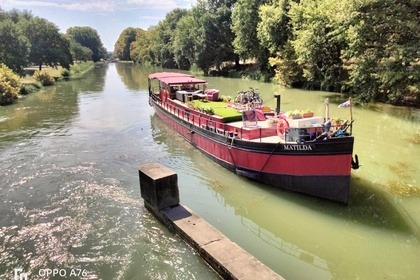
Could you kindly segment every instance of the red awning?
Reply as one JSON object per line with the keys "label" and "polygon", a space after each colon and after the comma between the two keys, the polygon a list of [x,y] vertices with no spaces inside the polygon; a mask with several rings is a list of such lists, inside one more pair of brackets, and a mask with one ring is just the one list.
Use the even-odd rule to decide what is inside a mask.
{"label": "red awning", "polygon": [[181,73],[169,72],[160,72],[158,73],[151,74],[147,77],[150,79],[157,79],[164,83],[169,85],[190,84],[202,84],[207,82],[204,80],[198,79],[193,76],[193,75]]}

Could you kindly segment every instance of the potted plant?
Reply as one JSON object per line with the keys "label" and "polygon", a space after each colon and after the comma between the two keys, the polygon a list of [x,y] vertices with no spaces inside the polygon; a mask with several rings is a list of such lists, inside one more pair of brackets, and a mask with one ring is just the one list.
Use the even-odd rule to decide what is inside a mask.
{"label": "potted plant", "polygon": [[307,118],[312,117],[314,116],[314,112],[310,109],[309,108],[303,111],[303,118]]}
{"label": "potted plant", "polygon": [[270,127],[276,127],[278,123],[279,119],[275,117],[271,117],[273,118],[269,118],[267,121]]}
{"label": "potted plant", "polygon": [[301,119],[302,117],[302,113],[298,110],[293,110],[295,111],[291,111],[287,112],[287,118],[297,119]]}
{"label": "potted plant", "polygon": [[333,127],[337,127],[337,128],[341,126],[343,122],[344,121],[340,118],[338,117],[336,117],[332,119],[331,124]]}

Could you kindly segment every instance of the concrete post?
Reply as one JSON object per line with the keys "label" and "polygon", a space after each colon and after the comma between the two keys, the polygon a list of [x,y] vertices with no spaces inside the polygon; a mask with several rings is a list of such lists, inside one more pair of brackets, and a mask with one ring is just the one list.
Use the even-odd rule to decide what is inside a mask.
{"label": "concrete post", "polygon": [[171,169],[157,163],[139,165],[139,174],[141,193],[142,198],[152,207],[156,210],[159,211],[168,207],[172,207],[178,205],[180,201],[179,198],[179,192],[177,178],[177,174]]}

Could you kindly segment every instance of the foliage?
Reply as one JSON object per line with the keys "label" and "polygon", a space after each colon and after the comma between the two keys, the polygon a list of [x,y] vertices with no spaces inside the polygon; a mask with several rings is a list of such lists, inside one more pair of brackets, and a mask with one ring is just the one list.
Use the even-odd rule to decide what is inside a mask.
{"label": "foliage", "polygon": [[88,48],[92,51],[92,55],[91,59],[95,62],[99,61],[107,57],[106,51],[100,38],[96,30],[90,27],[84,26],[86,27],[74,27],[67,29],[66,33],[71,39],[78,43],[82,46]]}
{"label": "foliage", "polygon": [[267,1],[261,0],[238,0],[235,5],[232,14],[232,29],[235,34],[235,37],[233,41],[233,45],[236,51],[241,57],[246,58],[254,58],[259,56],[260,48],[260,44],[258,40],[257,31],[257,27],[259,19],[258,13],[259,7],[262,4]]}
{"label": "foliage", "polygon": [[54,84],[55,80],[53,76],[46,71],[44,70],[37,70],[36,72],[35,70],[34,76],[35,80],[39,81],[44,86],[50,86]]}
{"label": "foliage", "polygon": [[32,83],[30,84],[22,84],[21,88],[20,86],[19,94],[22,95],[27,95],[32,93],[38,90],[38,89],[42,87],[43,86],[39,83]]}
{"label": "foliage", "polygon": [[283,47],[288,41],[292,34],[289,25],[289,20],[288,13],[290,6],[290,0],[279,0],[269,4],[264,4],[260,6],[259,11],[259,21],[257,25],[257,36],[261,45],[268,49],[270,53],[274,54],[278,51],[282,49]]}
{"label": "foliage", "polygon": [[41,18],[34,17],[31,20],[23,22],[24,30],[26,36],[29,40],[31,47],[29,58],[29,62],[33,63],[41,69],[43,65],[56,66],[61,65],[67,69],[72,62],[72,57],[70,51],[70,44],[67,38],[59,33],[59,29],[56,25]]}
{"label": "foliage", "polygon": [[136,41],[137,32],[137,28],[130,27],[123,30],[114,46],[114,56],[121,60],[128,61],[128,60],[132,60],[130,53],[131,49],[131,44]]}
{"label": "foliage", "polygon": [[29,41],[24,35],[21,30],[13,21],[9,19],[0,20],[0,61],[2,62],[14,71],[18,73],[22,72],[24,66],[28,64],[28,59],[30,50],[30,46]]}
{"label": "foliage", "polygon": [[334,91],[340,91],[342,83],[345,77],[342,60],[340,56],[342,51],[346,48],[345,40],[340,31],[340,27],[346,18],[349,9],[345,4],[332,0],[316,0],[312,1],[306,0],[299,3],[292,3],[289,14],[293,27],[294,38],[291,42],[296,54],[296,61],[303,71],[303,75],[308,88],[320,89]]}
{"label": "foliage", "polygon": [[92,57],[93,53],[91,49],[88,48],[83,46],[79,43],[74,41],[75,40],[70,40],[70,50],[74,60],[77,61],[88,61],[92,59]]}
{"label": "foliage", "polygon": [[177,68],[177,64],[174,57],[174,48],[173,43],[177,24],[179,21],[187,12],[185,9],[180,9],[178,8],[168,13],[163,21],[160,21],[156,27],[152,29],[150,49],[150,57],[153,63],[153,64],[166,68]]}
{"label": "foliage", "polygon": [[0,64],[0,105],[4,105],[14,103],[12,102],[17,99],[20,88],[19,76],[13,73],[13,71],[5,65],[4,64]]}
{"label": "foliage", "polygon": [[71,75],[71,73],[69,69],[63,68],[61,72],[61,76],[65,79],[69,79]]}
{"label": "foliage", "polygon": [[[68,36],[60,33],[58,27],[54,24],[42,18],[36,17],[29,12],[25,11],[13,10],[9,12],[5,12],[0,9],[0,60],[16,72],[20,73],[24,68],[31,64],[37,65],[40,70],[45,65],[54,67],[59,66],[69,69],[74,60],[81,61],[93,60],[95,54],[99,57],[104,57],[105,51],[95,30],[88,27],[77,27],[71,28]],[[89,47],[94,46],[95,53],[89,48],[76,41],[75,38],[87,44],[92,43]]]}
{"label": "foliage", "polygon": [[150,44],[151,38],[150,40],[151,35],[151,31],[146,31],[140,28],[137,28],[136,31],[135,41],[131,42],[130,45],[130,57],[134,62],[141,63],[148,63],[152,61],[148,47]]}
{"label": "foliage", "polygon": [[[339,92],[351,93],[363,101],[383,101],[395,104],[408,104],[420,106],[420,65],[418,46],[420,35],[419,14],[420,4],[419,0],[341,0],[198,0],[191,9],[176,9],[167,14],[164,20],[146,31],[137,33],[136,38],[130,45],[130,58],[136,62],[153,64],[161,67],[202,70],[205,75],[215,73],[238,77],[246,76],[255,79],[268,81],[275,73],[275,80],[282,85]],[[244,69],[243,65],[255,64],[258,68]],[[241,58],[245,63],[238,65]],[[126,38],[125,33],[120,36]]]}
{"label": "foliage", "polygon": [[198,40],[199,38],[199,27],[197,22],[194,17],[195,13],[194,12],[195,8],[193,8],[192,11],[187,14],[179,20],[175,33],[173,44],[174,46],[174,58],[176,62],[180,69],[184,69],[186,70],[191,68],[191,64],[196,64],[196,49],[199,44]]}
{"label": "foliage", "polygon": [[287,42],[283,49],[279,51],[275,57],[269,57],[269,64],[273,67],[275,67],[275,79],[280,85],[288,87],[300,87],[304,81],[302,68],[298,64],[296,61],[296,54],[293,47],[291,46],[290,42]]}
{"label": "foliage", "polygon": [[360,96],[362,100],[367,101],[371,100],[388,101],[399,104],[408,102],[420,106],[420,67],[419,52],[420,32],[419,17],[420,2],[411,0],[400,1],[380,0],[359,0],[351,17],[352,25],[348,27],[348,41],[349,47],[343,57],[348,61],[349,79],[348,84],[352,91]]}
{"label": "foliage", "polygon": [[94,63],[91,61],[88,62],[80,63],[72,65],[70,68],[70,74],[72,77],[79,76],[90,69],[94,66]]}

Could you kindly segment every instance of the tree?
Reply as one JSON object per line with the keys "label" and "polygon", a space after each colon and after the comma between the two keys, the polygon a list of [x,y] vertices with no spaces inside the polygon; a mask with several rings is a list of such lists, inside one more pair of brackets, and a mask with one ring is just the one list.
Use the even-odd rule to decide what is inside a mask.
{"label": "tree", "polygon": [[199,30],[198,22],[194,18],[192,11],[191,10],[188,14],[181,18],[177,25],[176,29],[173,43],[174,49],[174,58],[179,68],[189,70],[192,64],[196,63],[196,48],[199,43],[197,40],[199,38],[198,34]]}
{"label": "tree", "polygon": [[114,46],[114,56],[120,59],[121,60],[127,60],[125,61],[132,60],[132,59],[130,55],[131,46],[132,42],[136,41],[137,29],[138,28],[129,27],[123,30]]}
{"label": "tree", "polygon": [[99,35],[96,30],[90,27],[84,26],[86,27],[74,27],[67,29],[66,33],[70,38],[84,47],[89,48],[92,52],[92,61],[96,62],[104,58],[106,58],[107,54]]}
{"label": "tree", "polygon": [[232,9],[237,0],[208,0],[209,6],[210,22],[208,22],[205,29],[205,36],[213,49],[215,54],[214,63],[219,71],[221,63],[227,61],[234,61],[238,63],[238,56],[234,52],[234,48],[232,44],[235,37],[232,28]]}
{"label": "tree", "polygon": [[346,79],[344,67],[341,57],[342,51],[346,49],[346,43],[343,31],[340,27],[347,19],[351,2],[338,2],[334,0],[303,0],[298,3],[292,3],[289,13],[294,36],[291,42],[296,54],[296,61],[303,70],[303,74],[306,80],[307,87],[332,91],[340,91],[344,80]]}
{"label": "tree", "polygon": [[152,60],[150,56],[149,46],[151,41],[150,36],[151,38],[151,33],[150,31],[146,31],[140,28],[136,29],[135,41],[133,41],[130,45],[130,56],[133,61],[137,63],[150,63]]}
{"label": "tree", "polygon": [[28,60],[30,49],[30,45],[29,41],[23,34],[16,24],[15,24],[9,19],[0,20],[0,61],[17,73],[21,73],[24,66],[28,65]]}
{"label": "tree", "polygon": [[420,63],[419,59],[420,23],[420,2],[413,0],[401,0],[397,1],[385,0],[358,0],[350,17],[347,37],[349,46],[344,55],[350,72],[349,85],[354,93],[359,93],[363,100],[389,101],[395,104],[409,103],[420,106]]}
{"label": "tree", "polygon": [[75,61],[88,61],[92,59],[92,57],[93,53],[91,49],[88,48],[83,46],[77,42],[73,41],[74,40],[69,40],[70,42],[70,48],[72,56]]}
{"label": "tree", "polygon": [[29,40],[31,47],[29,57],[29,62],[33,63],[39,66],[39,69],[42,69],[42,65],[45,64],[54,67],[61,64],[64,67],[68,68],[72,61],[69,42],[67,40],[59,31],[58,27],[54,24],[42,18],[35,17],[23,23],[24,32]]}
{"label": "tree", "polygon": [[177,64],[174,58],[174,52],[173,43],[177,24],[182,17],[186,15],[187,11],[186,9],[177,8],[168,13],[163,21],[160,21],[156,27],[152,31],[152,43],[150,49],[151,53],[151,57],[155,65],[161,66],[167,68],[177,68]]}
{"label": "tree", "polygon": [[233,41],[233,45],[236,53],[238,53],[243,59],[252,58],[257,58],[262,68],[265,69],[265,66],[268,60],[268,53],[267,48],[262,47],[258,39],[257,32],[257,26],[260,19],[258,13],[260,5],[267,3],[269,0],[238,0],[234,6],[232,14],[232,29],[235,35],[235,39]]}
{"label": "tree", "polygon": [[288,15],[291,0],[279,0],[269,4],[264,4],[260,6],[258,15],[259,15],[260,20],[257,25],[257,37],[259,40],[260,44],[269,50],[271,54],[275,54],[281,50],[291,37],[292,33],[289,23],[290,19]]}

